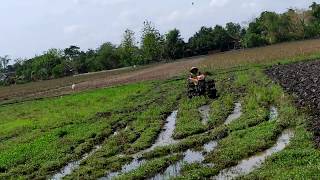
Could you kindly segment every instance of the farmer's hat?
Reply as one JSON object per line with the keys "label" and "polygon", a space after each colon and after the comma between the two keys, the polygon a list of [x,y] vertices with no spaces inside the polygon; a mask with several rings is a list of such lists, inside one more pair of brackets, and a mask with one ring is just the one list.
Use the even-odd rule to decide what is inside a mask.
{"label": "farmer's hat", "polygon": [[199,69],[196,67],[192,67],[190,70],[191,73],[197,73]]}

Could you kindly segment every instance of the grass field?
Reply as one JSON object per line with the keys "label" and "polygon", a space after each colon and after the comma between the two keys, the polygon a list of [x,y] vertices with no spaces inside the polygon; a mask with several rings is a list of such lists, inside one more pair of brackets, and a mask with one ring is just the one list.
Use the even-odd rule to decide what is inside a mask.
{"label": "grass field", "polygon": [[150,65],[135,69],[129,68],[90,74],[47,81],[35,82],[19,85],[15,85],[8,87],[0,87],[0,98],[1,104],[47,97],[58,96],[73,93],[70,86],[75,82],[77,85],[77,91],[92,89],[136,82],[171,78],[186,72],[191,66],[196,65],[206,69],[218,69],[235,67],[241,65],[274,63],[286,59],[291,61],[302,60],[306,57],[311,58],[311,56],[319,56],[320,40],[316,39],[317,40],[310,40],[285,43],[265,47],[241,50],[215,54],[207,56],[182,59],[176,62]]}
{"label": "grass field", "polygon": [[[16,103],[7,104],[7,99],[0,107],[0,179],[48,179],[70,162],[80,159],[97,146],[101,147],[81,162],[79,167],[63,178],[68,179],[96,179],[121,170],[124,165],[131,162],[137,152],[146,161],[139,167],[115,177],[115,179],[139,179],[152,178],[183,159],[188,150],[205,152],[203,145],[214,140],[218,146],[212,151],[203,153],[203,161],[179,164],[180,170],[172,179],[194,179],[215,177],[223,170],[234,166],[243,160],[257,154],[262,153],[273,146],[283,131],[289,129],[295,134],[288,146],[282,151],[271,155],[260,168],[237,178],[252,179],[317,179],[320,175],[319,150],[314,147],[311,134],[307,129],[308,114],[295,106],[293,98],[264,74],[264,70],[273,64],[320,59],[320,40],[307,41],[288,43],[261,48],[229,52],[191,60],[181,61],[167,71],[161,72],[170,64],[155,65],[130,72],[122,72],[118,75],[120,85],[98,89],[84,88],[75,93],[69,95],[25,101],[32,94],[43,90],[44,85],[54,82],[48,89],[59,87],[58,80],[21,85],[15,93],[16,86],[0,88],[1,96],[14,101],[20,93],[34,85],[40,89],[31,90]],[[186,98],[185,75],[181,75],[187,67],[194,64],[200,64],[201,68],[214,74],[219,95],[217,99],[213,100],[203,97],[191,99]],[[153,145],[166,123],[166,119],[174,110],[178,111],[173,137],[177,142],[142,152]],[[236,101],[242,104],[242,116],[228,124],[223,123],[232,112]],[[210,108],[208,123],[203,125],[198,108],[208,104]],[[102,84],[97,87],[108,86],[106,78],[97,78],[97,74],[82,77],[84,83],[96,77]],[[139,74],[148,75],[142,83],[132,79],[125,82],[121,78],[131,78]],[[273,106],[277,108],[279,114],[275,120],[270,119],[270,110]],[[156,69],[161,73],[152,72]]]}

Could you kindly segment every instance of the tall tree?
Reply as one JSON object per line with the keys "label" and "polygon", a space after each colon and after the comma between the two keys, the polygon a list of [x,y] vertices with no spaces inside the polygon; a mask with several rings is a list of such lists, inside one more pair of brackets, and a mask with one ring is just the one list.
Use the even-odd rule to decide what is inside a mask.
{"label": "tall tree", "polygon": [[163,55],[163,38],[160,33],[154,26],[151,22],[145,20],[143,30],[142,29],[141,45],[141,49],[143,54],[144,62],[144,63],[148,63],[161,60]]}
{"label": "tall tree", "polygon": [[173,59],[175,59],[183,57],[184,49],[184,42],[182,38],[181,37],[180,31],[176,29],[174,29],[170,31],[165,35],[165,52],[166,58]]}
{"label": "tall tree", "polygon": [[226,30],[229,36],[233,38],[234,39],[240,40],[241,36],[241,28],[240,24],[230,22],[226,24]]}
{"label": "tall tree", "polygon": [[0,71],[4,72],[6,69],[9,63],[10,59],[11,58],[7,55],[6,55],[2,57],[0,57]]}
{"label": "tall tree", "polygon": [[116,47],[111,43],[109,42],[102,44],[97,51],[97,55],[95,58],[93,63],[95,71],[112,69],[119,68],[120,66],[120,57],[118,56]]}
{"label": "tall tree", "polygon": [[124,66],[130,66],[136,64],[137,64],[138,58],[138,48],[136,45],[135,34],[132,30],[126,29],[128,30],[125,30],[121,44],[119,48],[121,61]]}

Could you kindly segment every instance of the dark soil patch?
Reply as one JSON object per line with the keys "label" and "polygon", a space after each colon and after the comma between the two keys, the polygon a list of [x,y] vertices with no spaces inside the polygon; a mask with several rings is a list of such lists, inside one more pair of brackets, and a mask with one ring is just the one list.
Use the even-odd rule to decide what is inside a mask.
{"label": "dark soil patch", "polygon": [[306,107],[311,110],[312,117],[310,123],[309,121],[310,129],[314,135],[314,139],[316,144],[319,149],[320,147],[320,61],[312,61],[310,62],[305,62],[286,65],[281,65],[275,66],[270,69],[266,71],[267,75],[279,83],[284,87],[286,91],[293,93],[297,98],[297,103],[301,106]]}

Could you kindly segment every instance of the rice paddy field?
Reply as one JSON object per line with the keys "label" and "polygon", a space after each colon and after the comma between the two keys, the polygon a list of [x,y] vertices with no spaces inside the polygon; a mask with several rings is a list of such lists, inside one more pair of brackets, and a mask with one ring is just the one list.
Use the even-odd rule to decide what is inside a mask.
{"label": "rice paddy field", "polygon": [[[54,80],[0,88],[1,99],[0,112],[0,179],[149,179],[153,180],[168,179],[320,179],[320,152],[316,142],[319,132],[313,126],[318,109],[313,107],[312,102],[302,105],[298,103],[303,93],[298,94],[292,89],[287,88],[275,77],[266,72],[270,69],[296,63],[315,62],[320,58],[320,39],[282,44],[260,48],[241,50],[183,60],[174,63],[153,65],[132,70],[125,70],[109,76],[94,74],[77,77],[78,90],[72,93],[68,83],[75,81],[70,76],[68,80]],[[201,70],[212,72],[218,92],[218,98],[212,100],[206,97],[186,98],[186,70],[193,65],[198,65]],[[97,82],[93,87],[88,82]],[[319,86],[316,81],[312,86]],[[106,74],[111,72],[101,72]]]}

